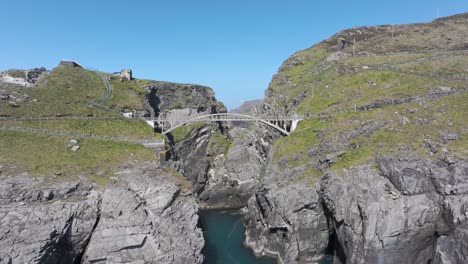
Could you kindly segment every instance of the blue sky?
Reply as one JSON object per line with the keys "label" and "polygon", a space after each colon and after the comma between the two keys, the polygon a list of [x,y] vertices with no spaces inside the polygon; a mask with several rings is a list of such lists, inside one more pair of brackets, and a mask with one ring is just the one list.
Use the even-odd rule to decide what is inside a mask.
{"label": "blue sky", "polygon": [[300,0],[238,0],[234,1],[210,0],[121,1],[93,0],[65,1],[35,0],[9,1],[1,0],[0,17],[0,69],[44,67],[50,69],[55,67],[62,58],[75,59],[87,66],[109,72],[118,71],[122,68],[133,68],[135,77],[207,85],[214,89],[217,97],[230,108],[236,107],[244,100],[263,98],[264,91],[280,64],[295,51],[309,47],[342,29],[363,25],[390,24],[429,21],[436,18],[438,6],[442,16],[468,11],[468,0],[418,0],[366,1],[361,0],[345,1],[330,0],[326,1]]}

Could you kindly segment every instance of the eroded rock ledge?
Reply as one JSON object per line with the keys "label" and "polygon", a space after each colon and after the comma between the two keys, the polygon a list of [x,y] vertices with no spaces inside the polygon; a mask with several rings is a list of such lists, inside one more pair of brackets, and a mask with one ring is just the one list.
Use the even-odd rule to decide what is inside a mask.
{"label": "eroded rock ledge", "polygon": [[198,221],[198,207],[191,193],[181,193],[168,172],[158,168],[153,164],[148,164],[135,168],[127,168],[116,174],[109,186],[103,191],[90,183],[85,178],[74,181],[57,181],[60,179],[32,178],[27,175],[0,178],[0,263],[122,263],[138,261],[142,263],[201,263],[203,259],[201,252],[204,242],[201,230],[197,227]]}
{"label": "eroded rock ledge", "polygon": [[468,215],[468,162],[453,157],[435,161],[418,158],[405,158],[381,156],[377,158],[378,167],[360,166],[344,171],[344,175],[329,173],[322,176],[317,185],[309,188],[303,183],[282,186],[281,181],[264,184],[249,201],[247,219],[247,242],[259,254],[263,252],[274,253],[285,263],[310,263],[317,260],[323,255],[331,236],[335,249],[335,263],[467,263]]}
{"label": "eroded rock ledge", "polygon": [[171,180],[163,176],[156,177],[151,175],[151,171],[143,171],[137,174],[132,170],[127,170],[120,173],[106,189],[102,196],[101,214],[99,223],[94,231],[84,257],[84,263],[125,263],[137,260],[143,263],[201,263],[203,258],[200,252],[204,245],[204,241],[201,230],[197,228],[198,220],[198,206],[192,197],[180,195],[180,190]]}
{"label": "eroded rock ledge", "polygon": [[98,217],[99,192],[93,190],[91,184],[74,182],[64,182],[49,184],[43,179],[34,179],[25,175],[16,177],[0,179],[0,263],[78,263],[85,248]]}

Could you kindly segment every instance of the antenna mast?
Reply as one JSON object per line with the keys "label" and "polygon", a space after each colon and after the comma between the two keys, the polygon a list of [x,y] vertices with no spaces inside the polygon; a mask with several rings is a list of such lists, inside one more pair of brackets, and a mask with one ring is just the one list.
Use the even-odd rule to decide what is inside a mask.
{"label": "antenna mast", "polygon": [[441,17],[440,16],[440,1],[438,0],[436,1],[437,7],[437,18]]}

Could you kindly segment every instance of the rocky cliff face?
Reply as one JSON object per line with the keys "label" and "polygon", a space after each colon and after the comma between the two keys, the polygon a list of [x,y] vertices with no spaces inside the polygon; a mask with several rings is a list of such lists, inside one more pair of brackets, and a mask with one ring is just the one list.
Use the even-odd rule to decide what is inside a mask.
{"label": "rocky cliff face", "polygon": [[33,87],[46,72],[48,71],[43,67],[39,68],[36,68],[28,70],[13,70],[15,69],[0,72],[0,88],[9,85],[13,85],[19,87]]}
{"label": "rocky cliff face", "polygon": [[274,186],[264,187],[256,192],[254,196],[248,202],[248,213],[246,216],[246,223],[247,227],[246,236],[246,242],[257,254],[268,253],[279,257],[283,263],[312,263],[319,260],[321,256],[327,249],[329,233],[327,227],[327,220],[324,214],[320,200],[317,193],[302,184],[294,184],[282,187]]}
{"label": "rocky cliff face", "polygon": [[79,263],[98,218],[99,204],[99,193],[93,189],[91,185],[81,182],[65,182],[49,184],[42,179],[34,179],[26,175],[16,177],[2,178],[0,182],[0,262],[5,263]]}
{"label": "rocky cliff face", "polygon": [[35,87],[40,78],[45,74],[47,74],[47,70],[42,67],[29,70],[9,70],[0,72],[0,100],[8,101],[10,107],[18,107],[20,103],[27,102],[31,100],[31,96],[25,92],[30,88]]}
{"label": "rocky cliff face", "polygon": [[273,133],[260,127],[254,127],[250,130],[246,130],[232,127],[230,127],[232,142],[227,152],[219,155],[215,156],[207,175],[207,183],[199,197],[205,206],[212,208],[240,208],[245,206],[248,200],[253,194],[259,183],[264,172],[267,155],[271,147],[270,143]]}
{"label": "rocky cliff face", "polygon": [[247,243],[258,253],[274,253],[285,263],[314,263],[321,258],[330,244],[335,250],[335,263],[461,263],[467,262],[466,240],[467,212],[466,182],[468,178],[467,163],[467,125],[465,120],[457,117],[468,113],[464,103],[468,97],[465,82],[455,76],[466,73],[466,45],[467,13],[437,20],[430,23],[395,26],[390,26],[362,27],[345,30],[310,48],[296,53],[284,62],[265,93],[264,111],[279,114],[297,112],[307,117],[290,136],[273,140],[264,174],[254,195],[248,201],[246,221]]}
{"label": "rocky cliff face", "polygon": [[153,82],[145,86],[149,93],[148,98],[149,103],[154,110],[155,116],[164,119],[172,119],[191,118],[202,115],[227,112],[225,106],[220,102],[216,100],[212,89],[208,87],[204,86],[188,84],[180,84],[164,82]]}
{"label": "rocky cliff face", "polygon": [[[179,171],[192,183],[194,191],[199,197],[204,207],[215,208],[239,208],[246,205],[248,199],[253,193],[259,182],[265,159],[270,146],[267,138],[271,138],[270,132],[255,128],[249,129],[244,129],[224,123],[207,124],[199,123],[193,123],[180,128],[168,135],[173,148],[171,152],[171,166]],[[207,87],[192,85],[178,85],[166,83],[155,83],[148,86],[150,91],[149,101],[153,108],[155,114],[164,119],[188,119],[203,115],[226,112],[226,108],[215,99],[213,91]]]}
{"label": "rocky cliff face", "polygon": [[290,183],[294,176],[279,181],[279,177],[268,177],[269,173],[274,173],[270,166],[262,186],[248,202],[248,213],[246,217],[247,234],[247,244],[260,254],[265,252],[278,255],[284,263],[309,263],[319,260],[331,242],[335,250],[335,263],[463,263],[467,261],[466,247],[462,241],[466,240],[468,217],[466,209],[468,198],[466,189],[468,177],[468,162],[454,157],[448,157],[442,160],[430,160],[418,158],[379,156],[377,160],[378,167],[360,166],[345,170],[342,175],[330,173],[324,175],[314,187],[303,183]]}
{"label": "rocky cliff face", "polygon": [[[0,263],[201,263],[204,240],[198,225],[198,205],[191,191],[187,191],[188,184],[181,175],[168,168],[147,161],[156,159],[153,152],[138,144],[65,137],[60,133],[44,136],[39,129],[34,134],[1,130],[2,139],[0,159]],[[168,117],[188,117],[225,111],[224,106],[216,100],[211,88],[195,85],[184,85],[145,80],[110,81],[113,87],[111,97],[107,103],[113,107],[91,107],[86,103],[102,96],[104,86],[101,78],[94,72],[78,67],[58,67],[48,74],[44,69],[24,70],[11,70],[0,73],[0,107],[2,116],[10,117],[4,124],[23,127],[27,130],[41,125],[48,130],[78,131],[104,135],[126,136],[130,139],[138,140],[155,139],[152,130],[140,120],[123,120],[110,108],[127,108],[128,104],[140,109],[139,105],[145,98],[145,86],[149,92],[147,110],[152,109],[153,117],[156,113]],[[192,156],[190,146],[172,145],[182,151],[175,153],[187,156],[190,163],[205,162],[207,156],[225,152],[211,138],[221,136],[222,132],[212,133],[211,126],[200,126],[200,133],[208,134],[206,148]],[[182,163],[176,158],[176,164],[181,171],[185,169],[196,174],[189,163]],[[24,122],[20,119],[30,117],[51,117],[52,120]],[[106,118],[94,118],[94,112]],[[73,115],[73,120],[61,116]],[[216,132],[225,129],[221,125]]]}
{"label": "rocky cliff face", "polygon": [[128,168],[115,175],[113,182],[103,191],[89,183],[85,178],[75,181],[56,181],[58,179],[32,178],[27,175],[12,177],[3,177],[0,183],[0,263],[121,263],[138,261],[164,263],[201,263],[203,259],[201,252],[204,242],[201,231],[197,228],[198,220],[198,206],[190,193],[181,193],[168,172],[157,168],[153,165],[143,164],[139,169]]}
{"label": "rocky cliff face", "polygon": [[448,252],[446,246],[452,242],[455,236],[463,237],[467,222],[464,208],[467,200],[465,185],[468,178],[467,163],[463,161],[449,164],[443,161],[436,162],[418,159],[379,157],[379,171],[369,167],[359,167],[346,172],[343,176],[328,174],[322,178],[319,192],[336,238],[336,254],[335,263],[378,263],[382,261],[386,263],[464,263],[467,259],[460,243]]}
{"label": "rocky cliff face", "polygon": [[229,126],[229,135],[222,135],[216,126],[202,125],[195,128],[189,128],[190,132],[175,143],[175,150],[176,158],[171,162],[172,166],[179,170],[192,184],[195,192],[198,196],[203,207],[210,208],[240,208],[245,206],[257,187],[264,169],[267,154],[271,146],[269,142],[274,135],[269,131],[254,127],[250,130],[238,129]]}
{"label": "rocky cliff face", "polygon": [[300,167],[292,168],[286,165],[286,171],[282,169],[285,165],[276,163],[272,158],[274,150],[271,150],[267,164],[266,171],[259,187],[255,193],[248,201],[246,220],[246,242],[257,254],[268,253],[278,256],[285,263],[310,263],[318,260],[327,249],[329,238],[328,226],[321,200],[315,190],[314,186],[304,181],[302,174],[305,169]]}
{"label": "rocky cliff face", "polygon": [[198,206],[189,193],[181,194],[180,190],[170,179],[167,175],[155,176],[152,171],[152,167],[137,171],[128,169],[120,172],[103,193],[100,211],[100,218],[84,255],[84,263],[125,263],[135,261],[146,263],[202,263],[203,257],[200,252],[204,245],[204,241],[201,230],[197,228],[198,220]]}
{"label": "rocky cliff face", "polygon": [[[276,255],[285,263],[313,263],[318,261],[330,245],[334,247],[336,263],[467,263],[468,205],[468,127],[466,122],[468,93],[465,76],[467,69],[467,15],[463,14],[423,24],[395,26],[361,27],[343,31],[310,48],[296,53],[285,61],[271,82],[261,109],[268,114],[289,114],[296,112],[306,117],[289,137],[283,137],[261,126],[229,127],[221,122],[210,125],[196,123],[182,127],[170,133],[171,155],[169,165],[184,174],[193,186],[193,193],[180,190],[169,170],[147,163],[121,169],[104,190],[85,179],[34,178],[27,175],[2,175],[0,182],[0,262],[95,263],[153,262],[162,263],[202,263],[203,236],[197,226],[197,199],[204,208],[246,207],[246,243],[259,254],[268,253]],[[213,91],[208,87],[145,81],[150,116],[168,119],[188,118],[227,111],[214,97]],[[31,73],[11,71],[1,76],[1,87],[31,86],[44,71],[40,69]],[[24,99],[20,94],[6,93],[6,88],[0,92],[0,100],[12,100],[11,106]],[[82,75],[77,75],[70,80],[80,80]]]}
{"label": "rocky cliff face", "polygon": [[[228,141],[227,128],[225,124],[219,123],[213,125],[201,123],[190,123],[174,131],[168,135],[171,147],[170,152],[170,166],[182,173],[193,185],[194,193],[198,195],[203,192],[208,181],[210,169],[214,166],[215,158],[223,154],[227,147]],[[204,86],[185,84],[179,84],[160,82],[155,82],[150,84],[146,87],[149,92],[148,99],[153,115],[164,120],[174,120],[178,121],[191,119],[199,116],[226,112],[225,106],[214,97],[214,93],[212,89]],[[158,125],[160,129],[168,129],[177,124],[175,123],[166,122]]]}

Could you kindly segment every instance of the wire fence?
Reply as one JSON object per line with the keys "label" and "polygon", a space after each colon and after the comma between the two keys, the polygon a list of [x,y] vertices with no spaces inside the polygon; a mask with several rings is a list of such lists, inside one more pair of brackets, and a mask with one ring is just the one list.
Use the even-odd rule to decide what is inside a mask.
{"label": "wire fence", "polygon": [[322,118],[328,118],[334,115],[342,113],[351,113],[368,111],[384,107],[389,106],[407,103],[413,102],[417,102],[429,100],[433,100],[445,96],[447,96],[459,93],[468,92],[468,87],[464,87],[456,90],[444,91],[432,92],[428,94],[420,96],[416,96],[404,98],[398,98],[400,99],[392,98],[377,101],[364,105],[356,105],[351,108],[333,108],[332,110],[315,114],[316,113],[305,113],[306,118],[315,116]]}
{"label": "wire fence", "polygon": [[[388,66],[395,66],[405,64],[414,63],[418,63],[428,61],[435,61],[448,58],[462,56],[466,56],[468,55],[468,51],[459,51],[457,52],[452,52],[449,54],[442,54],[434,55],[426,57],[422,57],[413,59],[391,62],[379,64],[377,65]],[[418,53],[408,53],[411,54],[420,54]]]}
{"label": "wire fence", "polygon": [[121,116],[53,116],[31,117],[18,117],[4,116],[0,116],[0,121],[40,121],[45,120],[43,121],[56,120],[119,120],[119,119],[123,120],[125,118]]}
{"label": "wire fence", "polygon": [[417,63],[428,61],[436,61],[449,58],[461,56],[468,56],[468,52],[465,50],[461,50],[463,51],[458,51],[447,54],[441,54],[413,59],[394,62],[385,63],[368,65],[364,65],[360,66],[364,69],[367,69],[383,71],[388,71],[395,72],[401,74],[413,75],[417,76],[434,78],[446,80],[453,81],[468,83],[468,73],[458,74],[448,74],[436,71],[430,71],[432,72],[425,71],[421,71],[405,69],[401,69],[399,66],[406,64]]}
{"label": "wire fence", "polygon": [[81,138],[85,138],[102,140],[118,142],[138,143],[143,144],[151,144],[156,146],[159,145],[164,146],[165,144],[164,139],[135,139],[123,137],[116,137],[97,135],[93,133],[87,133],[66,131],[54,130],[34,128],[30,128],[22,127],[1,125],[0,128],[1,130],[23,132],[36,133],[40,134],[55,135],[72,137]]}
{"label": "wire fence", "polygon": [[95,102],[89,102],[89,106],[113,112],[121,114],[122,113],[126,111],[127,110],[119,107],[115,107],[113,108],[105,106],[101,104],[99,104]]}
{"label": "wire fence", "polygon": [[427,77],[446,80],[459,82],[468,83],[468,74],[454,74],[450,75],[437,72],[427,72],[411,70],[405,70],[384,65],[371,65],[373,66],[368,66],[370,70],[371,69],[381,71],[389,71],[401,74],[414,75],[416,76]]}

